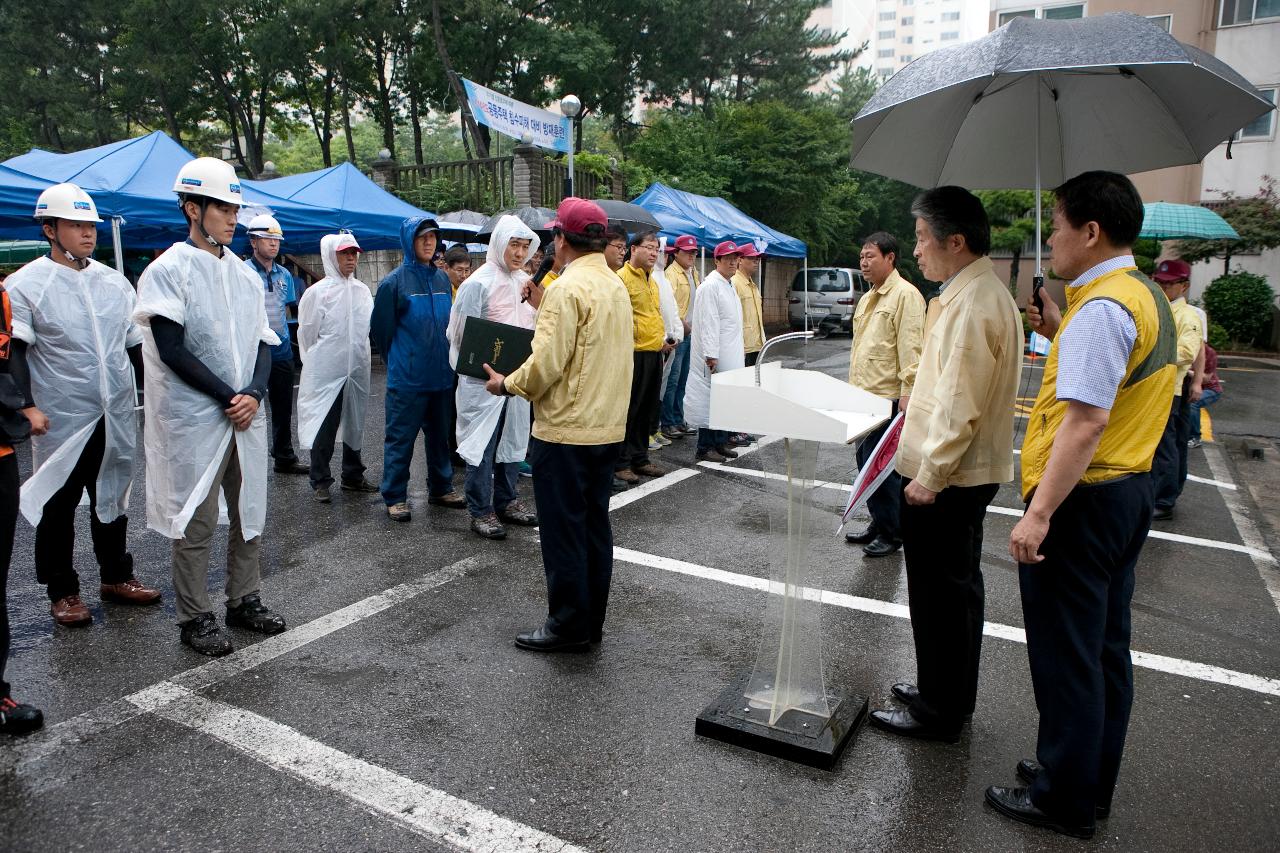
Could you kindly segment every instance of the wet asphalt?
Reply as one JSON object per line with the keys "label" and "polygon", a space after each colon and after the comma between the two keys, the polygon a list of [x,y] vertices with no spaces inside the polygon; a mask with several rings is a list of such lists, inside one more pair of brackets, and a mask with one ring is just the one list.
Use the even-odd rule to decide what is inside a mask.
{"label": "wet asphalt", "polygon": [[[306,477],[271,475],[262,596],[297,629],[343,608],[471,557],[456,577],[264,662],[200,680],[199,696],[259,715],[325,746],[585,849],[630,851],[1023,850],[1276,850],[1279,837],[1280,628],[1275,563],[1203,544],[1150,539],[1140,562],[1133,608],[1134,650],[1269,679],[1270,692],[1218,683],[1175,661],[1174,672],[1136,667],[1137,696],[1113,815],[1088,843],[1009,823],[982,805],[986,785],[1013,783],[1015,762],[1034,753],[1036,713],[1023,644],[986,636],[977,711],[958,746],[904,741],[864,728],[832,771],[811,769],[694,736],[694,718],[758,653],[765,594],[744,586],[633,562],[616,562],[605,641],[586,655],[539,656],[512,647],[513,634],[539,625],[546,611],[542,564],[535,530],[516,529],[501,543],[470,534],[466,512],[427,506],[421,448],[414,463],[411,524],[388,521],[379,496],[336,492],[332,506],[313,503]],[[89,629],[54,628],[31,564],[33,531],[21,520],[9,579],[14,645],[7,672],[18,698],[44,708],[49,728],[21,742],[0,742],[0,850],[389,851],[451,849],[378,810],[198,731],[119,700],[206,663],[176,641],[167,540],[145,529],[141,463],[131,506],[131,544],[140,577],[164,590],[164,604],[147,610],[100,603],[83,509],[76,562],[95,621]],[[700,467],[698,473],[612,512],[617,546],[753,578],[767,578],[781,483]],[[893,616],[830,605],[821,608],[826,683],[869,696],[873,708],[890,704],[889,685],[914,674],[910,624]],[[1229,391],[1213,413],[1217,442],[1191,453],[1190,473],[1207,479],[1247,477],[1249,465],[1223,449],[1233,435],[1276,436],[1280,372],[1242,361],[1251,370],[1223,372]],[[810,586],[876,601],[907,603],[902,556],[871,560],[832,534],[843,494],[828,488],[816,494],[833,512],[819,521],[811,547]],[[1224,544],[1247,545],[1227,500],[1249,521],[1267,515],[1250,491],[1189,481],[1174,522],[1155,528]],[[983,562],[989,623],[1022,627],[1016,568],[1005,548],[1014,517],[988,514]],[[371,481],[381,476],[382,374],[376,370],[364,452]],[[847,336],[807,345],[809,366],[844,375]],[[848,483],[854,462],[851,448],[822,446],[817,479]],[[781,471],[782,445],[770,443],[728,467]],[[666,468],[693,466],[693,441],[689,438],[653,455]],[[216,546],[209,585],[218,602],[225,552]],[[1012,485],[1001,488],[996,506],[1019,507]],[[1040,372],[1028,368],[1024,393],[1034,395]],[[260,638],[236,631],[237,646],[248,647]]]}

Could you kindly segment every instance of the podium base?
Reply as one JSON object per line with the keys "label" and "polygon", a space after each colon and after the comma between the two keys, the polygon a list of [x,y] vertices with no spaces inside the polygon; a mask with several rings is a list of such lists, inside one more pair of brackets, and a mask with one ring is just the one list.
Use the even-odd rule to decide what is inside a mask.
{"label": "podium base", "polygon": [[744,694],[751,675],[747,672],[730,683],[696,718],[695,734],[824,770],[832,769],[868,714],[867,697],[840,690],[832,690],[827,695],[833,714],[828,718],[796,710],[785,712],[772,727],[767,724],[768,711],[751,707]]}

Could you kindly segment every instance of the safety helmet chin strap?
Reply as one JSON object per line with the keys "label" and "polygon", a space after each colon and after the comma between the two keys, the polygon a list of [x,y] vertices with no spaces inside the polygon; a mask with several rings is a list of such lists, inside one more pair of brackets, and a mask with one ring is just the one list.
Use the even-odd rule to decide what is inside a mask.
{"label": "safety helmet chin strap", "polygon": [[61,242],[58,236],[58,225],[59,219],[44,219],[43,224],[48,225],[53,234],[50,240],[53,246],[65,256],[66,260],[75,266],[79,269],[84,269],[88,264],[88,256],[82,257],[77,256],[66,248]]}
{"label": "safety helmet chin strap", "polygon": [[225,249],[228,244],[221,243],[210,234],[205,227],[204,220],[209,202],[208,198],[201,196],[195,196],[185,195],[180,200],[180,205],[185,213],[185,202],[192,201],[198,204],[200,212],[199,218],[194,221],[201,234],[210,245],[216,247],[220,250]]}

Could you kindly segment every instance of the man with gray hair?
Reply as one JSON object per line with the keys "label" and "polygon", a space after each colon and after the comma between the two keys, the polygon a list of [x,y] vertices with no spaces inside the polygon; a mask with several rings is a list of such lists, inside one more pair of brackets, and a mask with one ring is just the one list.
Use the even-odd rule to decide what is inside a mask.
{"label": "man with gray hair", "polygon": [[975,706],[984,615],[984,589],[980,566],[985,512],[1000,485],[1013,479],[1013,412],[1023,352],[1023,331],[1018,309],[988,257],[991,227],[978,197],[960,187],[946,186],[923,192],[912,205],[916,236],[915,256],[926,279],[943,283],[940,295],[928,304],[920,362],[903,427],[896,469],[905,480],[901,521],[917,667],[917,683],[895,683],[891,692],[907,706],[900,710],[875,710],[870,724],[894,734],[955,743]]}

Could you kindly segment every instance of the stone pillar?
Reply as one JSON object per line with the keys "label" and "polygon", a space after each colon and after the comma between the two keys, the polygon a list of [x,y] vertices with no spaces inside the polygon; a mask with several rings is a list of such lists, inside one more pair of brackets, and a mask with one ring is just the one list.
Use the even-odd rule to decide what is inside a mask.
{"label": "stone pillar", "polygon": [[388,149],[382,149],[376,159],[371,163],[372,179],[378,186],[389,192],[395,192],[397,185],[395,168],[397,164],[395,160],[391,158]]}
{"label": "stone pillar", "polygon": [[540,150],[533,145],[521,144],[515,147],[513,155],[513,183],[514,203],[516,207],[531,206],[542,206],[543,196],[543,156]]}
{"label": "stone pillar", "polygon": [[621,171],[615,168],[611,168],[611,190],[612,198],[616,200],[626,200],[624,177]]}

